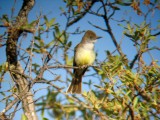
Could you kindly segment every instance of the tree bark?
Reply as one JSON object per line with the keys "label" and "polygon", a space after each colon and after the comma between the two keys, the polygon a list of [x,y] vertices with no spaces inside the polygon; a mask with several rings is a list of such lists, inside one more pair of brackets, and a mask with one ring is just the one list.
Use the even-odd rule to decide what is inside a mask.
{"label": "tree bark", "polygon": [[9,65],[9,68],[10,74],[17,87],[18,91],[18,98],[22,101],[22,105],[24,112],[24,113],[28,120],[38,120],[35,109],[35,103],[34,105],[33,95],[31,91],[30,90],[29,84],[26,78],[25,79],[22,75],[12,72],[12,70],[16,70],[20,72],[18,73],[23,73],[23,70],[20,64],[17,59],[18,56],[17,51],[17,45],[18,39],[23,31],[22,29],[21,31],[21,27],[27,24],[28,18],[28,14],[33,7],[35,3],[35,0],[24,0],[23,3],[21,10],[20,10],[15,22],[12,22],[12,25],[9,26],[8,31],[8,38],[6,44],[6,51],[7,61]]}

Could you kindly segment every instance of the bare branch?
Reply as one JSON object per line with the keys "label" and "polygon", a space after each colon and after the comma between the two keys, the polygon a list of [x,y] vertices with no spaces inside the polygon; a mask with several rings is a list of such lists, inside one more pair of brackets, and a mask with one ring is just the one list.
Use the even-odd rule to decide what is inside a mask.
{"label": "bare branch", "polygon": [[[103,18],[105,21],[106,26],[108,30],[108,32],[111,37],[114,44],[118,51],[121,56],[125,56],[122,51],[119,45],[118,44],[116,39],[113,33],[109,22],[109,18],[107,16],[108,12],[107,14],[107,9],[106,8],[103,0],[101,0],[102,6],[103,4],[104,13]],[[113,11],[113,14],[111,14],[112,17],[114,13]]]}
{"label": "bare branch", "polygon": [[156,33],[151,36],[156,36],[160,35],[160,31]]}
{"label": "bare branch", "polygon": [[96,28],[97,28],[103,31],[108,32],[108,30],[100,27],[91,23],[89,20],[88,23]]}
{"label": "bare branch", "polygon": [[136,61],[139,57],[139,53],[137,54],[136,54],[134,58],[130,64],[130,65],[131,70],[134,66]]}
{"label": "bare branch", "polygon": [[81,13],[79,13],[81,14],[67,24],[67,28],[68,27],[72,25],[82,19],[88,12],[94,4],[96,1],[92,1],[91,4],[88,9],[85,10]]}
{"label": "bare branch", "polygon": [[9,102],[9,106],[8,104],[4,110],[3,109],[1,113],[0,111],[0,116],[5,113],[13,107],[15,103],[17,103],[19,99],[18,98],[18,97],[15,99],[10,103]]}

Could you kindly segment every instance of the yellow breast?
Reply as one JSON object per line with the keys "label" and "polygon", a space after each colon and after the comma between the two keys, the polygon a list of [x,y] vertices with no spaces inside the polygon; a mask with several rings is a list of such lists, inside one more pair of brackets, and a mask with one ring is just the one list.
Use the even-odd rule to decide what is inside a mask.
{"label": "yellow breast", "polygon": [[77,50],[75,54],[75,59],[76,65],[80,66],[85,65],[92,65],[94,63],[95,57],[95,52],[93,50],[81,48]]}

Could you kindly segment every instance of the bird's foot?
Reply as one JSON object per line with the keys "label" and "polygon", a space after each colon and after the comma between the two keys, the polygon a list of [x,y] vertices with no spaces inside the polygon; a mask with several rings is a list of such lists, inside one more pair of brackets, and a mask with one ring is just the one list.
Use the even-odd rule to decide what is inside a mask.
{"label": "bird's foot", "polygon": [[84,65],[79,67],[82,69],[89,67],[87,66],[89,65]]}

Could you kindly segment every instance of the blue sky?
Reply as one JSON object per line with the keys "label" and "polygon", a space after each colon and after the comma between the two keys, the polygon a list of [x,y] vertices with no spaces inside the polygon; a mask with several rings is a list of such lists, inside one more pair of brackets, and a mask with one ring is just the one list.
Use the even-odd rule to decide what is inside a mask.
{"label": "blue sky", "polygon": [[[108,33],[102,32],[102,31],[95,28],[89,24],[88,25],[88,21],[99,26],[103,28],[105,28],[105,24],[103,19],[88,14],[81,20],[69,28],[67,32],[71,32],[75,31],[77,27],[80,27],[80,30],[93,30],[98,36],[102,36],[103,38],[97,41],[96,45],[95,46],[95,50],[98,54],[97,58],[98,62],[103,62],[106,57],[106,55],[105,51],[108,50],[112,52],[116,49]],[[47,0],[37,0],[35,5],[29,15],[29,22],[35,20],[40,13],[40,11],[43,15],[47,15],[48,19],[56,18],[56,22],[60,24],[60,27],[62,31],[65,27],[66,19],[61,13],[60,7],[64,8],[67,6],[61,1],[63,0],[53,0],[55,1]],[[124,29],[115,22],[113,21],[110,23],[114,34],[118,42],[119,43],[122,39],[122,49],[129,59],[129,60],[133,60],[135,53],[136,55],[136,50],[133,46],[133,43],[126,37],[123,34]],[[114,18],[114,19],[119,20],[123,18],[130,20],[130,21],[139,25],[143,21],[142,17],[138,16],[130,7],[125,7],[119,6],[121,9],[121,11],[118,11]],[[14,4],[14,0],[0,0],[0,17],[4,14],[11,16],[11,8],[12,8]],[[68,51],[68,55],[70,56],[70,59],[73,55],[73,50],[75,46],[79,43],[83,35],[84,34],[79,34],[81,35],[70,35],[68,40],[72,41],[72,49]],[[152,21],[152,27],[156,27],[159,23],[156,21],[160,20],[159,11],[154,11],[154,16],[150,15],[150,17],[148,17],[147,22]],[[6,82],[2,83],[3,87],[1,90],[5,90],[9,89],[11,85],[9,85],[10,78],[7,73],[5,77]],[[6,61],[5,52],[5,47],[1,47],[0,50],[1,57],[0,58],[0,64],[1,64]],[[17,14],[20,9],[22,4],[22,0],[17,0],[15,7],[14,18]],[[69,77],[66,72],[62,69],[58,69],[60,70],[56,70],[56,74],[60,74],[64,73],[61,79],[65,81],[67,77]],[[160,61],[160,52],[156,50],[152,51],[151,52],[151,53],[156,60]],[[23,47],[27,47],[29,45],[32,38],[30,34],[23,43],[22,45]],[[45,42],[50,42],[53,38],[52,31],[49,35],[47,39],[45,34],[43,37]],[[157,38],[156,42],[151,42],[150,46],[160,46],[160,37],[157,37]],[[143,56],[148,65],[149,63],[150,65],[151,59],[147,53]],[[87,82],[88,79],[92,79],[93,82],[96,83],[96,79],[95,78],[95,82],[93,77],[86,77],[82,80],[86,82]],[[37,98],[41,95],[46,93],[46,91],[41,92],[41,91],[35,95],[35,98]],[[40,88],[41,87],[47,87],[44,85],[35,85],[35,90]],[[38,59],[33,59],[34,62],[41,62],[41,58],[36,58]],[[85,85],[83,85],[83,89],[88,92],[89,88]],[[56,57],[62,61],[63,61],[62,57],[60,52],[58,56]],[[93,7],[93,10],[96,10],[98,8],[99,4],[98,4]],[[4,28],[0,28],[0,34],[2,34],[4,30]],[[6,107],[0,103],[1,106],[0,111]],[[93,72],[91,67],[91,71],[86,73],[85,75],[87,75]],[[17,114],[15,119],[19,119],[21,117]],[[48,77],[48,79],[51,79],[46,72],[45,77]],[[144,10],[148,7],[142,7],[142,10],[146,11]],[[0,96],[0,99],[2,99],[2,96]],[[155,33],[158,31],[154,31]]]}

